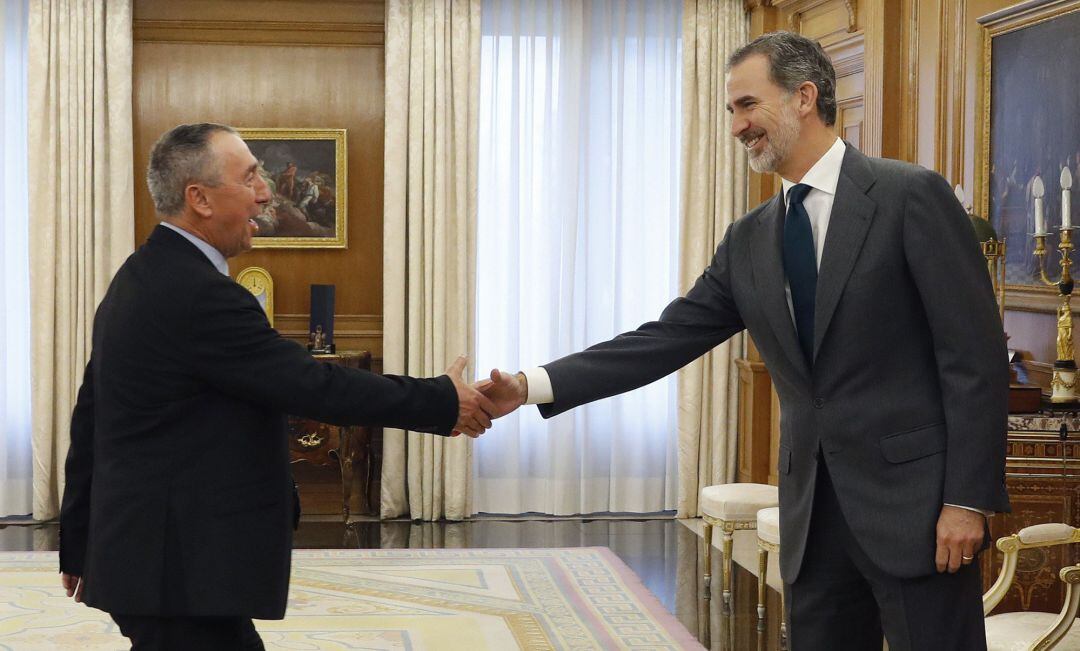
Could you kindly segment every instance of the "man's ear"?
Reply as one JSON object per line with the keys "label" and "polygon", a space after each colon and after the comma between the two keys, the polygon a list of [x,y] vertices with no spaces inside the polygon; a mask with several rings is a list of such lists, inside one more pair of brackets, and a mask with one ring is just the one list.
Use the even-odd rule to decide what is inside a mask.
{"label": "man's ear", "polygon": [[804,81],[796,90],[799,102],[798,107],[799,116],[804,117],[811,113],[816,113],[817,109],[816,103],[818,98],[818,90],[816,84],[810,81]]}
{"label": "man's ear", "polygon": [[186,186],[184,192],[186,204],[191,207],[193,211],[201,217],[208,218],[212,215],[212,210],[208,198],[200,185],[192,183]]}

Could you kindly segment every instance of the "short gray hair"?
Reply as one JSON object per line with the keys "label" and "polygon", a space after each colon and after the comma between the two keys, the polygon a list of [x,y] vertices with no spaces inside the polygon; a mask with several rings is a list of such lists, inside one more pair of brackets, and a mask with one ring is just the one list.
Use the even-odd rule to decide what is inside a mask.
{"label": "short gray hair", "polygon": [[831,126],[835,123],[837,108],[835,93],[835,71],[831,61],[819,43],[796,33],[785,31],[765,33],[739,49],[728,59],[727,70],[751,56],[758,54],[766,56],[769,62],[769,72],[770,80],[790,93],[795,91],[801,84],[808,81],[815,84],[818,90],[817,111],[825,125]]}
{"label": "short gray hair", "polygon": [[191,182],[198,182],[213,186],[220,183],[220,168],[210,149],[209,143],[212,136],[219,132],[238,133],[230,126],[214,123],[181,124],[163,134],[152,148],[146,176],[149,190],[157,212],[164,216],[174,216],[182,213],[185,203],[184,190]]}

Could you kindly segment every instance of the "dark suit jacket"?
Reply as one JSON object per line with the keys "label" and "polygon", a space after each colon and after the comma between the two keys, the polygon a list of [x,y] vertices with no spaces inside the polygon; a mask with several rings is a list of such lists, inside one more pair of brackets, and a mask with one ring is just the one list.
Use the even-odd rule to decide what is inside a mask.
{"label": "dark suit jacket", "polygon": [[272,328],[252,295],[213,267],[204,254],[178,234],[160,225],[118,271],[95,315],[93,348],[73,415],[61,517],[60,570],[85,578],[85,603],[109,612],[136,615],[229,615],[273,619],[284,615],[290,567],[293,507],[285,413],[338,424],[368,424],[448,432],[457,419],[457,393],[447,376],[433,379],[381,376],[317,361],[298,344],[284,339]]}
{"label": "dark suit jacket", "polygon": [[671,303],[657,321],[547,365],[556,402],[540,407],[545,418],[587,402],[633,389],[678,369],[742,329],[748,329],[769,370],[781,403],[780,480],[781,569],[785,582],[796,580],[805,548],[818,462],[823,454],[850,529],[871,559],[893,576],[910,577],[934,573],[935,525],[943,502],[1001,512],[1009,509],[1004,480],[1008,378],[1005,340],[986,267],[966,216],[942,177],[923,168],[891,160],[869,158],[847,146],[822,254],[816,294],[814,360],[811,367],[800,349],[786,298],[780,248],[785,204],[779,194],[731,225],[709,266],[686,296]]}

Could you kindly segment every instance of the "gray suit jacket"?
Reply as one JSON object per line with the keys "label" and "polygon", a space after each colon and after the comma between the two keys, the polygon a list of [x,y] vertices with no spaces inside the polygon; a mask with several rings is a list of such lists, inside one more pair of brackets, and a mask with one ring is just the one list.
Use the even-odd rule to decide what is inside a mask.
{"label": "gray suit jacket", "polygon": [[678,369],[746,327],[770,371],[781,404],[780,479],[781,570],[786,582],[798,577],[808,531],[818,462],[825,459],[846,519],[867,555],[885,571],[901,578],[934,573],[935,523],[944,502],[1000,512],[1010,509],[1004,482],[1008,379],[1005,340],[986,267],[965,214],[941,175],[898,161],[868,158],[849,145],[845,154],[820,265],[816,299],[814,357],[812,368],[801,352],[786,299],[780,248],[785,204],[779,194],[731,225],[710,264],[686,296],[673,301],[655,322],[546,365],[556,401],[539,407],[545,417],[647,384]]}

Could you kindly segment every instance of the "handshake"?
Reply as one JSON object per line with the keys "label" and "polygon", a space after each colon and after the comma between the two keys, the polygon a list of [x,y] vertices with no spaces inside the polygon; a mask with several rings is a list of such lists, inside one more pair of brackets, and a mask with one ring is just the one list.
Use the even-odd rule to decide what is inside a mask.
{"label": "handshake", "polygon": [[490,377],[471,384],[465,382],[462,376],[468,359],[464,356],[459,356],[446,372],[457,390],[459,409],[458,419],[454,426],[452,436],[456,436],[463,433],[475,439],[491,426],[493,420],[512,412],[525,403],[528,393],[527,382],[522,374],[509,374],[495,369],[491,371]]}

